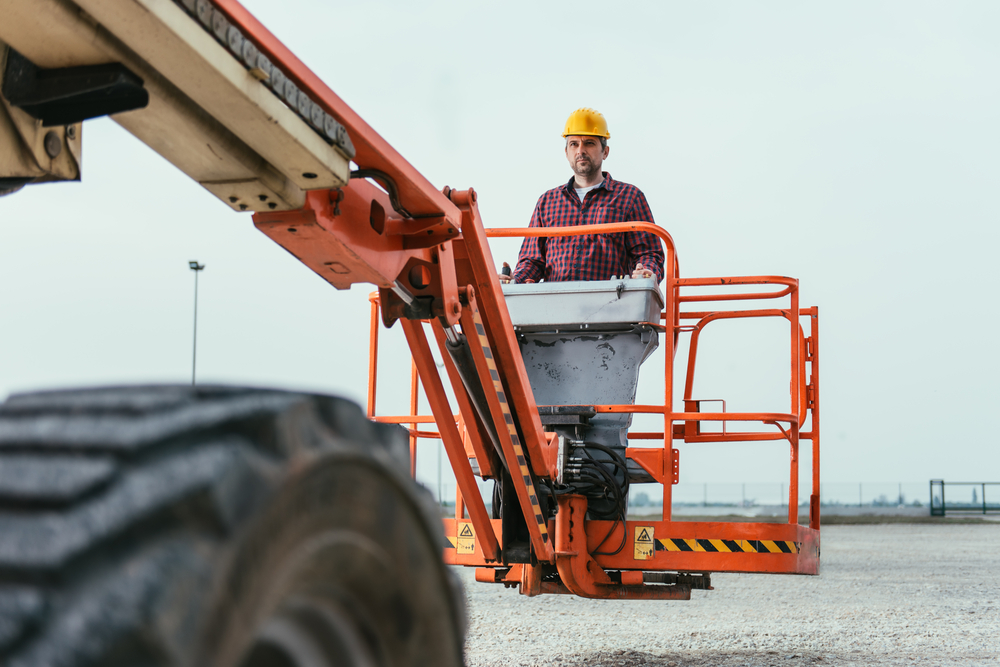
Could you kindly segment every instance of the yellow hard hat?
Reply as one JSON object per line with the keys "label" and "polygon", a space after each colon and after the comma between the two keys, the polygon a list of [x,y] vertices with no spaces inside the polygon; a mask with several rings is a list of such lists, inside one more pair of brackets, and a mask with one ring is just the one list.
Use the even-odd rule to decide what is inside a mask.
{"label": "yellow hard hat", "polygon": [[570,114],[566,122],[565,129],[562,136],[578,135],[599,136],[606,138],[610,138],[607,123],[603,115],[595,110],[590,108],[580,108]]}

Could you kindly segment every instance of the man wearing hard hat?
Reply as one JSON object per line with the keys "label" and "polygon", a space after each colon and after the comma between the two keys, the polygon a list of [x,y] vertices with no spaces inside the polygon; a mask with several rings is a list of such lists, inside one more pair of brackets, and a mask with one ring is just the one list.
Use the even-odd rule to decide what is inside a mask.
{"label": "man wearing hard hat", "polygon": [[[573,112],[567,120],[563,136],[566,140],[565,153],[574,175],[567,183],[544,193],[538,201],[530,222],[530,227],[551,227],[637,221],[653,222],[653,216],[643,193],[635,186],[615,180],[600,168],[610,152],[607,141],[610,136],[605,118],[594,109],[582,108]],[[636,278],[655,277],[658,283],[664,276],[664,255],[659,239],[647,231],[570,237],[525,238],[512,276],[500,275],[502,282],[528,283],[541,281],[606,280],[618,275]]]}

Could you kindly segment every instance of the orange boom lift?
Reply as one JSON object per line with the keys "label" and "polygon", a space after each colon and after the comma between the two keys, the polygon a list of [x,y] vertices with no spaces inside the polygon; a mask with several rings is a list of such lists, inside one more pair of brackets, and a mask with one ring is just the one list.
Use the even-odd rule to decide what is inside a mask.
{"label": "orange boom lift", "polygon": [[[94,107],[83,117],[59,116],[59,107],[26,77],[4,87],[12,118],[17,122],[25,108],[57,129],[28,124],[20,128],[27,151],[55,150],[62,141],[69,147],[58,163],[39,159],[22,182],[80,178],[75,129],[84,117],[109,114],[236,211],[252,211],[255,226],[339,290],[360,283],[373,284],[368,416],[377,421],[409,425],[412,463],[419,439],[441,438],[459,487],[455,517],[444,519],[447,563],[475,567],[477,581],[519,587],[521,594],[564,593],[604,599],[690,599],[691,589],[710,589],[711,572],[819,573],[819,454],[818,311],[800,306],[798,280],[774,276],[681,278],[673,240],[661,227],[642,221],[553,229],[486,229],[474,189],[436,188],[235,0],[43,2],[8,2],[2,39],[40,69],[62,72],[112,61],[123,70],[101,70],[123,94],[88,102]],[[492,237],[578,235],[635,231],[655,233],[664,244],[667,274],[654,314],[629,324],[644,336],[658,336],[665,347],[663,404],[538,405],[532,381],[488,241]],[[671,513],[672,486],[678,482],[681,465],[675,443],[780,441],[789,449],[788,517],[785,523],[676,522]],[[776,318],[787,323],[789,402],[777,412],[706,412],[692,394],[699,337],[709,324],[739,318]],[[663,512],[659,520],[627,521],[624,494],[610,513],[596,511],[597,495],[573,491],[581,466],[600,476],[617,465],[662,485]],[[559,429],[606,415],[662,415],[662,431],[627,433],[629,440],[656,443],[651,447],[626,447],[623,458],[582,462]],[[379,327],[402,327],[415,364],[410,415],[375,416]],[[805,441],[812,448],[808,524],[799,523],[800,448]],[[488,509],[475,477],[494,480],[503,491]],[[773,308],[716,310],[721,303],[773,300]],[[416,377],[426,393],[431,415],[416,414]],[[684,366],[684,396],[674,398],[675,361]],[[690,336],[688,359],[674,360],[681,336]],[[442,351],[444,373],[435,366],[432,345]],[[751,426],[750,430],[730,431],[731,423]]]}
{"label": "orange boom lift", "polygon": [[[689,599],[691,588],[710,588],[707,572],[819,573],[818,311],[799,306],[798,280],[773,276],[680,279],[674,240],[659,226],[641,221],[558,229],[485,229],[474,190],[436,189],[236,2],[218,2],[236,26],[255,38],[260,50],[287,69],[287,75],[346,127],[357,150],[351,181],[342,188],[310,191],[303,209],[253,214],[256,226],[338,289],[364,281],[380,288],[372,306],[386,327],[400,322],[458,486],[457,516],[444,522],[446,535],[456,547],[445,552],[447,562],[477,567],[477,581],[518,585],[522,594],[569,593],[591,598],[644,599]],[[656,327],[665,333],[664,405],[594,405],[595,411],[663,414],[663,432],[632,434],[633,439],[662,440],[662,447],[627,451],[663,488],[663,520],[619,523],[612,532],[609,521],[585,520],[588,499],[574,494],[560,496],[551,516],[543,514],[537,486],[558,476],[558,443],[543,428],[488,243],[488,237],[617,233],[635,230],[651,231],[663,240],[666,255],[665,308]],[[671,488],[679,479],[679,458],[673,439],[691,443],[785,440],[790,450],[788,523],[675,522],[671,515]],[[775,316],[789,321],[790,404],[784,413],[703,413],[691,395],[699,333],[714,320]],[[517,500],[504,506],[518,509],[530,538],[529,553],[505,558],[502,519],[491,519],[477,485],[470,460],[476,462],[482,478],[496,478],[505,467]],[[474,399],[447,352],[447,341],[463,334],[470,343],[478,386],[489,407],[486,424],[473,406]],[[681,331],[692,333],[682,413],[673,411],[673,358]],[[809,441],[813,448],[809,524],[798,523],[800,440]],[[787,298],[784,308],[735,311],[681,311],[681,304]],[[759,422],[760,432],[701,433],[702,422]],[[374,417],[375,373],[369,379],[369,415],[377,420],[410,425],[426,421],[416,414]],[[750,286],[759,291],[698,296],[684,293],[685,287]],[[422,322],[430,325],[448,371],[443,379],[435,366]],[[615,555],[593,555],[601,542],[615,543],[623,538],[628,545]],[[500,440],[503,464],[498,465],[487,435],[491,428]],[[457,421],[445,393],[446,381],[455,394],[459,410]],[[377,323],[372,329],[372,369],[377,351]]]}

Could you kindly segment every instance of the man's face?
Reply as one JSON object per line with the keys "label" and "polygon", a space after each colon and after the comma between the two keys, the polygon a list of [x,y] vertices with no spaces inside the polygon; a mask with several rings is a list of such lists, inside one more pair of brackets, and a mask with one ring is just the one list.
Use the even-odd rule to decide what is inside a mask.
{"label": "man's face", "polygon": [[600,172],[603,161],[608,155],[609,147],[602,147],[599,138],[594,136],[583,136],[571,135],[566,138],[566,155],[572,170],[581,177],[588,178]]}

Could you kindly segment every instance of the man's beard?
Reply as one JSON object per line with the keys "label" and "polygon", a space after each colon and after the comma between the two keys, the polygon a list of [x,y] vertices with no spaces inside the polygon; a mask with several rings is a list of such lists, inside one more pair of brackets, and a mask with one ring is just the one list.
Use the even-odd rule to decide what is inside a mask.
{"label": "man's beard", "polygon": [[596,174],[599,168],[594,162],[587,160],[589,161],[574,161],[574,173],[583,177],[590,177]]}

